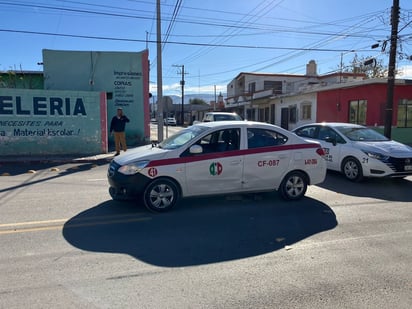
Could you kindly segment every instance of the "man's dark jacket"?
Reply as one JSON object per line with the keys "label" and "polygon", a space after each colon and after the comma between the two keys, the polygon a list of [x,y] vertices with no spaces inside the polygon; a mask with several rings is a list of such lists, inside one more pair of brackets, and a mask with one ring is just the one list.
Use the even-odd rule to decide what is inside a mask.
{"label": "man's dark jacket", "polygon": [[119,118],[116,116],[114,116],[111,121],[110,128],[110,132],[114,131],[115,132],[124,132],[126,123],[130,121],[126,116],[122,116]]}

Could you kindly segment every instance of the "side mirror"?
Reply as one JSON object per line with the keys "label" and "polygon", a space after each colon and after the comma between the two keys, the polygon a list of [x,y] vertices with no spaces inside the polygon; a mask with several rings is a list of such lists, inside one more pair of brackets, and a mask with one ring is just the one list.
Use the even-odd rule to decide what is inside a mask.
{"label": "side mirror", "polygon": [[203,153],[203,147],[199,145],[195,145],[191,146],[189,150],[190,154],[199,154]]}
{"label": "side mirror", "polygon": [[325,141],[331,143],[335,146],[336,146],[337,142],[335,138],[331,137],[330,138],[329,136],[325,138]]}

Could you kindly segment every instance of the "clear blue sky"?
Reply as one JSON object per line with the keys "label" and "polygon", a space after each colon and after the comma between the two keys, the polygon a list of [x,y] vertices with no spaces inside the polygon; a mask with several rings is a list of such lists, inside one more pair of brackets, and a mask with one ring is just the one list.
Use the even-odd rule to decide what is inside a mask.
{"label": "clear blue sky", "polygon": [[[213,93],[215,84],[218,91],[226,92],[226,86],[239,72],[258,72],[304,74],[307,61],[314,59],[318,64],[318,74],[324,74],[338,70],[341,59],[348,65],[356,53],[360,57],[375,57],[387,64],[389,45],[383,52],[382,48],[370,49],[373,44],[387,40],[390,34],[390,10],[393,0],[185,0],[161,0],[163,45],[163,94],[180,95],[180,70],[172,65],[185,65],[186,93]],[[0,51],[0,70],[41,70],[37,63],[42,61],[42,49],[112,51],[140,51],[148,47],[151,64],[150,77],[152,92],[156,93],[156,1],[118,0],[114,1],[100,0],[80,0],[76,1],[56,0],[0,0],[0,36],[2,44]],[[400,34],[398,69],[405,71],[403,77],[412,78],[412,62],[404,57],[412,55],[412,0],[400,0]]]}

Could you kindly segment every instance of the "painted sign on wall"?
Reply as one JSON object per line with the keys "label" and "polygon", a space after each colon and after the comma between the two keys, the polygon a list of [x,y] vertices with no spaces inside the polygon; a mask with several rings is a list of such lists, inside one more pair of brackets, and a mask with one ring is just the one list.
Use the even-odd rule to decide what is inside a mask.
{"label": "painted sign on wall", "polygon": [[0,156],[21,155],[65,155],[72,154],[81,155],[101,153],[107,152],[107,134],[106,125],[107,121],[106,106],[106,95],[98,92],[57,91],[13,89],[0,88]]}
{"label": "painted sign on wall", "polygon": [[136,52],[110,52],[88,51],[77,51],[43,50],[43,58],[46,89],[97,91],[107,92],[107,109],[110,120],[116,113],[118,107],[123,108],[124,113],[130,120],[126,127],[127,142],[132,145],[139,144],[150,138],[149,119],[149,96],[148,51]]}

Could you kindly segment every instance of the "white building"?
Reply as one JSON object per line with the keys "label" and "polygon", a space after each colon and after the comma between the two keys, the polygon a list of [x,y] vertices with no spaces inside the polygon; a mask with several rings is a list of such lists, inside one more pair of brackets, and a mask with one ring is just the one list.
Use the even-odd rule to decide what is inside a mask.
{"label": "white building", "polygon": [[236,112],[246,119],[259,121],[282,125],[282,120],[286,116],[281,114],[286,112],[286,105],[288,108],[288,118],[295,117],[299,109],[301,113],[300,117],[304,117],[304,121],[311,122],[316,114],[312,106],[316,99],[316,94],[312,90],[322,87],[335,84],[357,81],[365,79],[365,74],[353,73],[336,73],[318,76],[316,61],[312,60],[306,65],[306,75],[261,73],[251,73],[243,72],[238,74],[227,86],[227,96],[225,104],[225,109]]}

